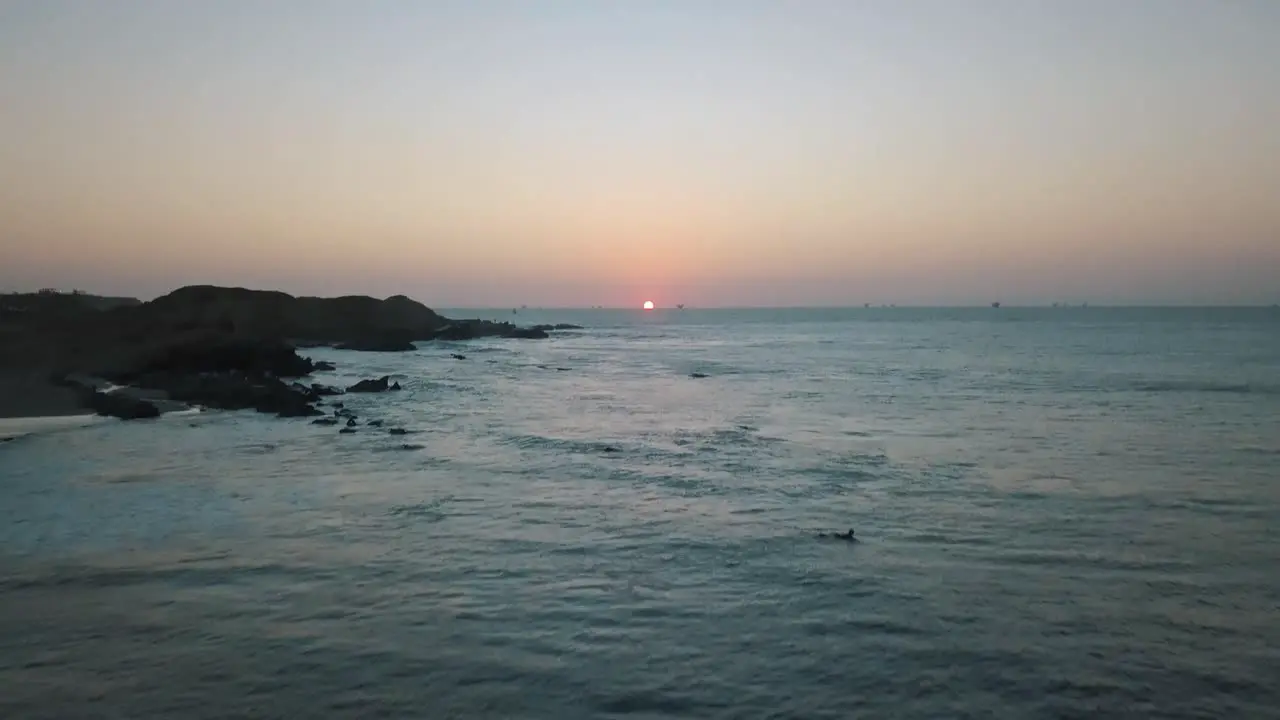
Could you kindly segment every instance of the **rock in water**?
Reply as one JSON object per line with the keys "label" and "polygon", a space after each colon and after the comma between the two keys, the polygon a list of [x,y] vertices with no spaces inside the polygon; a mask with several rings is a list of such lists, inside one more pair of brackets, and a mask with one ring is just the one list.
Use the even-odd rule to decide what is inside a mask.
{"label": "rock in water", "polygon": [[87,404],[96,414],[126,420],[146,419],[159,417],[160,411],[152,402],[145,400],[117,394],[94,391],[87,399]]}
{"label": "rock in water", "polygon": [[546,339],[550,335],[543,329],[538,327],[522,328],[517,328],[512,329],[505,334],[504,337],[516,339]]}
{"label": "rock in water", "polygon": [[390,389],[398,389],[398,383],[392,388],[390,384],[390,376],[384,376],[377,379],[368,379],[362,380],[351,386],[345,390],[349,393],[361,393],[384,392]]}
{"label": "rock in water", "polygon": [[356,428],[350,427],[344,427],[338,432],[341,434],[353,434],[357,432]]}
{"label": "rock in water", "polygon": [[382,333],[355,339],[338,344],[336,349],[369,352],[399,352],[416,350],[413,340],[413,333],[406,331],[387,331]]}
{"label": "rock in water", "polygon": [[319,425],[332,426],[337,424],[337,417],[323,417],[312,421],[312,425]]}
{"label": "rock in water", "polygon": [[369,420],[366,424],[371,427],[382,427],[385,421],[381,420]]}

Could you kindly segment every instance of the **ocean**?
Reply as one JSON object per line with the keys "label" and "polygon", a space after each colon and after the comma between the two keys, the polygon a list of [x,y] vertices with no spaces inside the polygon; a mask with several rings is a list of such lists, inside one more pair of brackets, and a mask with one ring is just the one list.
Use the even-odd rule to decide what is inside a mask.
{"label": "ocean", "polygon": [[[424,345],[412,354],[308,353],[339,365],[316,379],[333,385],[391,373],[404,391],[344,399],[367,422],[355,433],[247,413],[196,413],[41,431],[0,445],[0,718],[1127,718],[1280,718],[1280,309],[865,309],[843,310],[525,311],[451,314],[586,325],[544,341],[496,340]],[[816,537],[854,528],[858,544]]]}

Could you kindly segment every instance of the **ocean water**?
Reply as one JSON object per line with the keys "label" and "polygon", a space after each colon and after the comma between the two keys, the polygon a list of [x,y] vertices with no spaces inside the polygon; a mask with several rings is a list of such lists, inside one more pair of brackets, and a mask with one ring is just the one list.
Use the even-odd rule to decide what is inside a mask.
{"label": "ocean water", "polygon": [[[403,437],[365,426],[357,434],[246,413],[205,413],[43,432],[0,444],[0,718],[1096,718],[1280,718],[1280,310],[972,309],[524,312],[514,319],[587,324],[550,340],[425,345],[412,354],[313,353],[340,365],[326,383],[392,373],[406,388],[399,393],[345,398],[362,416],[414,431]],[[853,527],[861,543],[820,540],[815,533]]]}

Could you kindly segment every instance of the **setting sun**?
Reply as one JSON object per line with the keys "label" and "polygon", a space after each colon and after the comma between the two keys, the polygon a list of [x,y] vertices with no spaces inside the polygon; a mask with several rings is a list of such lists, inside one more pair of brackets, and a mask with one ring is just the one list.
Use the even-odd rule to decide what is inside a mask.
{"label": "setting sun", "polygon": [[653,310],[655,306],[653,301],[645,301],[643,304],[643,310]]}

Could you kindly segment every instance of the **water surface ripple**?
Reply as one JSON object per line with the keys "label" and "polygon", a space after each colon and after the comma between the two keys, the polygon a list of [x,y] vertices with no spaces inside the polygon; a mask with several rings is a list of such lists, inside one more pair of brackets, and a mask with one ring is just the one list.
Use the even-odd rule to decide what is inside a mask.
{"label": "water surface ripple", "polygon": [[[1261,310],[871,311],[526,313],[527,321],[578,322],[591,328],[547,341],[431,345],[409,354],[316,353],[340,364],[326,383],[391,372],[406,386],[400,394],[346,398],[361,415],[414,431],[402,437],[365,427],[355,434],[241,413],[205,413],[39,434],[0,444],[0,718],[420,717],[425,718],[1060,718],[1071,717],[1280,718],[1280,544],[1280,316]],[[815,531],[855,527],[863,543],[817,541]]]}

